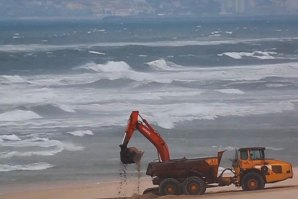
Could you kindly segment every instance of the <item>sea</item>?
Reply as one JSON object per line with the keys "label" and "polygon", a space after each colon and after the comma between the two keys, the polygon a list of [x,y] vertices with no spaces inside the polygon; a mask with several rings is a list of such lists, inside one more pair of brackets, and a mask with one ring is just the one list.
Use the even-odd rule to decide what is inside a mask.
{"label": "sea", "polygon": [[[241,147],[262,146],[267,148],[266,157],[292,162],[293,166],[298,166],[298,17],[256,18],[149,19],[65,20],[29,20],[0,20],[0,186],[33,183],[93,180],[100,182],[119,179],[120,165],[119,152],[126,125],[131,111],[138,110],[168,143],[172,158],[190,158],[216,156],[218,151],[226,150],[221,166],[230,168],[235,149]],[[143,178],[149,161],[158,161],[157,149],[145,138],[137,130],[128,144],[144,151],[141,170]],[[133,178],[136,174],[135,166],[130,164],[127,168],[128,175]]]}

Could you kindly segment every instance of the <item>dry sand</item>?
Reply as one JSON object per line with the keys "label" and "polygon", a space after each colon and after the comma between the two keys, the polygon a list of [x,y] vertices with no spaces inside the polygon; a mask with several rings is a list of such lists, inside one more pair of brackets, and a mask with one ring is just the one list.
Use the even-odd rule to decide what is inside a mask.
{"label": "dry sand", "polygon": [[[129,197],[133,198],[148,199],[155,198],[158,196],[151,194],[137,196],[138,186],[137,179],[132,179],[123,184],[119,193],[120,182],[92,183],[86,183],[51,185],[38,185],[6,187],[2,187],[0,190],[0,199],[86,199],[109,198]],[[207,189],[206,194],[201,196],[164,196],[160,198],[171,198],[169,199],[178,198],[176,199],[190,198],[231,199],[235,198],[248,199],[254,198],[269,199],[279,198],[294,199],[298,199],[298,180],[295,176],[298,176],[298,168],[294,168],[294,173],[294,178],[282,182],[271,184],[267,184],[265,190],[245,192],[240,189],[233,186],[233,185],[225,187],[211,188]],[[141,194],[143,190],[152,186],[151,182],[149,178],[142,178],[140,188]]]}

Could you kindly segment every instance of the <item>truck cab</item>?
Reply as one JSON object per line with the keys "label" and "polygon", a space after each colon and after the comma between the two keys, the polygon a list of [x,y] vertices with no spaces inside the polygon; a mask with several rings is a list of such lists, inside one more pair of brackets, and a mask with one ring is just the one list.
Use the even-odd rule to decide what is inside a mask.
{"label": "truck cab", "polygon": [[239,148],[235,153],[235,158],[233,162],[233,168],[236,174],[236,186],[242,186],[242,190],[250,190],[263,189],[266,183],[272,183],[285,180],[293,177],[292,165],[289,163],[284,161],[269,159],[265,159],[265,147],[249,147],[245,148]]}

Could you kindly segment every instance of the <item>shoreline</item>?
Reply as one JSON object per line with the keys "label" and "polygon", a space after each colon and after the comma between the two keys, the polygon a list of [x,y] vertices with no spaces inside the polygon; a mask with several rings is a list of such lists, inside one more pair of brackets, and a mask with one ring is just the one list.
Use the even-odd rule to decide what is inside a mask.
{"label": "shoreline", "polygon": [[[26,198],[31,199],[57,199],[55,198],[64,199],[86,199],[109,198],[124,198],[130,197],[135,198],[139,189],[140,195],[139,197],[147,199],[158,197],[154,195],[142,195],[143,191],[148,188],[153,187],[150,177],[141,177],[140,184],[139,185],[136,177],[128,178],[126,182],[119,179],[110,179],[109,181],[101,182],[97,182],[93,180],[87,181],[63,182],[52,183],[42,182],[44,183],[34,184],[18,185],[6,187],[1,187],[0,192],[0,199],[22,199]],[[298,167],[293,168],[294,174],[294,178],[277,183],[267,184],[264,190],[249,192],[242,191],[241,189],[232,185],[223,187],[208,188],[204,197],[220,199],[231,198],[237,197],[241,194],[241,198],[251,197],[254,195],[259,198],[271,198],[279,198],[275,195],[286,194],[288,198],[286,199],[294,199],[298,194],[298,180],[296,177],[298,174]],[[168,198],[188,198],[199,197],[197,196],[188,196],[182,195],[180,196],[162,196]]]}

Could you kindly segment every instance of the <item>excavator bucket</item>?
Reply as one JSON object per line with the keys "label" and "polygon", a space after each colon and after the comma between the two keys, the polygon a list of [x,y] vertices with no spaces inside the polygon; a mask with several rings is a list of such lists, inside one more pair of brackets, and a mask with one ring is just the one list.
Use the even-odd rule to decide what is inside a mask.
{"label": "excavator bucket", "polygon": [[144,152],[137,149],[138,148],[132,147],[127,148],[126,146],[120,145],[121,150],[120,153],[120,159],[123,164],[128,164],[139,163],[142,157]]}

